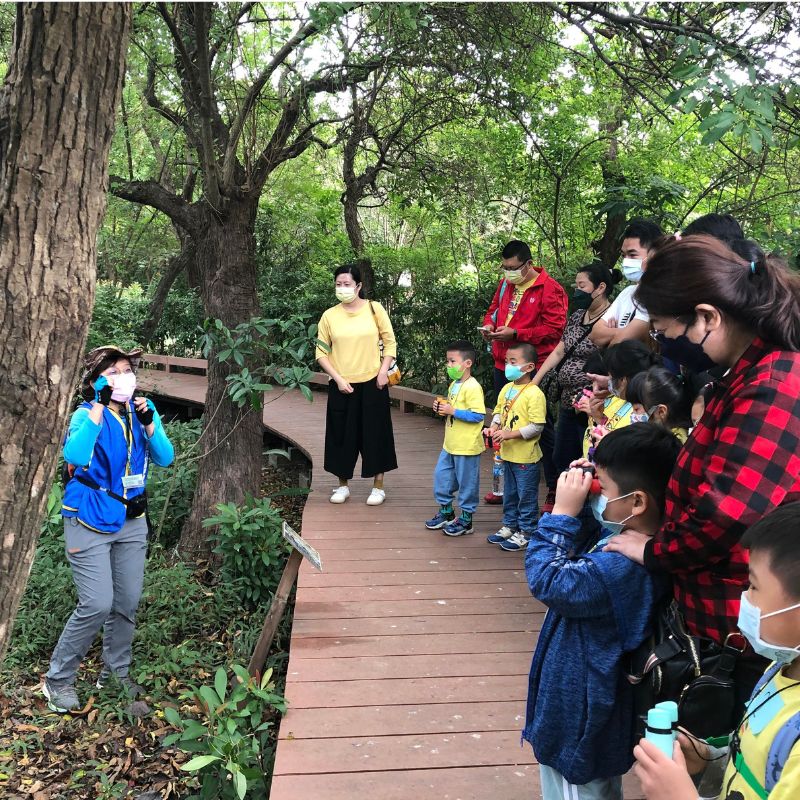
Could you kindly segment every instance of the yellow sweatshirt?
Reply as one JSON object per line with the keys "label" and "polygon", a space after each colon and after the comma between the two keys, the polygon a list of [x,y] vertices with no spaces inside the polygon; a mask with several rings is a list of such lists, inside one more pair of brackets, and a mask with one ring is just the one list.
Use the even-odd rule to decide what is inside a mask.
{"label": "yellow sweatshirt", "polygon": [[361,383],[369,381],[376,377],[381,367],[380,340],[384,346],[384,356],[396,357],[396,342],[390,319],[380,303],[372,301],[373,315],[368,301],[355,312],[348,310],[348,305],[341,303],[325,311],[320,319],[317,337],[325,346],[317,345],[315,359],[327,357],[336,371],[349,383]]}

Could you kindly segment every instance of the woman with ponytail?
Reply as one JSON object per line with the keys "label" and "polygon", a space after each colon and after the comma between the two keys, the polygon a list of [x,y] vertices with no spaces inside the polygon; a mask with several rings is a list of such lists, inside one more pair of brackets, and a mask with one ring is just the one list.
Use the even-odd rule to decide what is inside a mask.
{"label": "woman with ponytail", "polygon": [[[698,235],[665,241],[650,259],[637,291],[637,300],[647,309],[653,329],[651,335],[661,346],[662,354],[696,373],[718,366],[728,371],[707,394],[705,410],[681,452],[667,491],[665,523],[652,540],[632,530],[612,539],[606,549],[620,552],[654,570],[672,574],[675,597],[690,633],[722,645],[728,635],[736,633],[741,593],[748,587],[748,559],[738,542],[743,531],[781,504],[800,500],[800,277],[776,259],[766,257],[757,247],[745,251],[741,243],[733,250],[713,237]],[[765,664],[749,649],[739,660],[734,676],[739,699],[746,700]],[[755,253],[751,261],[741,255],[744,251]]]}

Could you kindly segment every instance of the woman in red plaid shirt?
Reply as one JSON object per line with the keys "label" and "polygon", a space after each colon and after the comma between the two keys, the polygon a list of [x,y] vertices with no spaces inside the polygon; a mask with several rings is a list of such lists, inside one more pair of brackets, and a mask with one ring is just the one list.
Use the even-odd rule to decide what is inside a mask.
{"label": "woman in red plaid shirt", "polygon": [[[738,544],[743,531],[781,504],[800,500],[800,277],[776,260],[761,255],[749,263],[715,238],[699,235],[670,240],[650,258],[636,298],[647,309],[653,330],[650,335],[660,343],[662,354],[696,373],[720,366],[729,370],[708,394],[704,413],[681,451],[667,491],[665,523],[653,539],[631,530],[613,539],[605,549],[620,552],[653,570],[671,573],[675,596],[690,632],[720,644],[736,629],[741,595],[748,585],[747,553]],[[735,676],[738,697],[746,699],[766,664],[750,650],[740,659]]]}

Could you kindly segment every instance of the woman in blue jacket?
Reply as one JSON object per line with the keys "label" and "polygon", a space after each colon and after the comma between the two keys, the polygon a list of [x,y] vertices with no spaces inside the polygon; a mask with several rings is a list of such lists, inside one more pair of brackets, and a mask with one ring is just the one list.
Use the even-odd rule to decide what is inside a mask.
{"label": "woman in blue jacket", "polygon": [[100,689],[113,674],[132,697],[142,691],[128,676],[136,612],[142,588],[148,534],[145,488],[150,463],[168,467],[175,454],[152,402],[134,394],[141,350],[126,352],[114,346],[98,347],[87,355],[81,391],[84,400],[72,416],[63,452],[70,478],[66,485],[62,510],[64,521],[65,548],[78,592],[78,606],[69,619],[54,650],[43,687],[50,708],[61,713],[80,707],[74,684],[78,667],[102,626],[103,630],[103,668],[96,684]]}

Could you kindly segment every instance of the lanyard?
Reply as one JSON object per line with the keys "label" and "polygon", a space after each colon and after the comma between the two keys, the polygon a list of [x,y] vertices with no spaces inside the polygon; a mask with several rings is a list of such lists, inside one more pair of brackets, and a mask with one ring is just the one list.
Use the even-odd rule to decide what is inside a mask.
{"label": "lanyard", "polygon": [[[126,442],[127,456],[125,470],[125,477],[130,476],[130,468],[132,456],[133,436],[131,425],[129,424],[130,410],[126,405],[124,413],[125,417],[124,421],[121,416],[109,408],[110,412],[123,428],[123,434]],[[127,488],[123,488],[123,496],[127,498]]]}
{"label": "lanyard", "polygon": [[[501,427],[505,428],[509,416],[514,405],[526,389],[532,385],[532,380],[522,387],[511,401],[507,409],[504,409],[501,416]],[[508,401],[508,395],[511,390],[509,390],[505,396],[505,400]]]}

